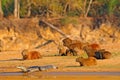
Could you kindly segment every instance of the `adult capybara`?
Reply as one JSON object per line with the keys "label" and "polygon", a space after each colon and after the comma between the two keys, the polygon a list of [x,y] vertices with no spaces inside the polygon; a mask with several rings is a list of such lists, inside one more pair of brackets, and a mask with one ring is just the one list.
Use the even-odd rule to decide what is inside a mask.
{"label": "adult capybara", "polygon": [[85,51],[89,58],[90,57],[94,57],[95,55],[96,50],[95,49],[91,49],[93,48],[89,46],[86,46],[82,49]]}
{"label": "adult capybara", "polygon": [[30,60],[42,58],[41,54],[37,51],[33,51],[23,50],[21,54],[22,54],[23,58],[23,60]]}
{"label": "adult capybara", "polygon": [[85,58],[81,57],[77,57],[79,58],[76,58],[76,62],[79,62],[80,66],[90,66],[97,65],[97,61],[96,58],[92,57]]}
{"label": "adult capybara", "polygon": [[63,45],[67,47],[69,50],[73,52],[73,55],[77,55],[77,50],[81,50],[83,45],[82,42],[81,42],[77,40],[72,40],[69,38],[65,38],[63,41]]}
{"label": "adult capybara", "polygon": [[89,44],[84,46],[83,49],[83,50],[87,53],[88,57],[96,57],[96,56],[95,52],[99,50],[100,48],[99,44],[93,43],[95,44]]}
{"label": "adult capybara", "polygon": [[108,51],[105,50],[105,49],[101,49],[95,52],[95,57],[98,59],[108,59],[113,55]]}
{"label": "adult capybara", "polygon": [[78,43],[82,43],[81,42],[77,40],[73,40],[69,38],[66,38],[62,40],[64,46],[69,47],[70,44]]}
{"label": "adult capybara", "polygon": [[103,59],[107,59],[111,58],[112,54],[110,53],[112,52],[106,51],[103,53]]}

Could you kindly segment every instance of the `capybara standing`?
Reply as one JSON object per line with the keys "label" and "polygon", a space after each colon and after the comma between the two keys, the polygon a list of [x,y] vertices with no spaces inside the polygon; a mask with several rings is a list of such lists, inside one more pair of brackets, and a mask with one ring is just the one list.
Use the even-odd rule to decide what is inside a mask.
{"label": "capybara standing", "polygon": [[64,38],[66,39],[62,39],[64,40],[62,41],[64,46],[66,46],[73,54],[74,55],[76,56],[77,54],[76,48],[77,50],[81,50],[82,48],[82,43],[80,41],[76,40],[72,40],[69,38]]}
{"label": "capybara standing", "polygon": [[70,45],[73,44],[75,45],[79,43],[81,46],[82,43],[81,42],[77,40],[73,40],[69,38],[66,38],[62,40],[64,46],[68,47],[68,49]]}
{"label": "capybara standing", "polygon": [[23,60],[30,60],[42,58],[41,54],[37,51],[33,51],[23,50],[21,54],[22,54],[23,58]]}
{"label": "capybara standing", "polygon": [[88,66],[97,65],[97,61],[96,58],[92,57],[85,58],[81,57],[77,57],[79,58],[76,58],[76,62],[79,62],[80,66]]}

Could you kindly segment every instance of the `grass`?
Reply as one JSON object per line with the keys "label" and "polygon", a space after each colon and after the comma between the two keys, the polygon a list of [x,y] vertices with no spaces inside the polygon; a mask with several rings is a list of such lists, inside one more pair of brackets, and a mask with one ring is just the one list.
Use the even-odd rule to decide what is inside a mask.
{"label": "grass", "polygon": [[120,52],[113,52],[112,55],[113,58],[119,56],[120,56]]}

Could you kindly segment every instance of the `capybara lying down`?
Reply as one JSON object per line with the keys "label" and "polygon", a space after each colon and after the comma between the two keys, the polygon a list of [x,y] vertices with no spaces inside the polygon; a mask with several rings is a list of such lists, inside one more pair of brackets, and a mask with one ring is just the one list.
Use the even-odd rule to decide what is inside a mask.
{"label": "capybara lying down", "polygon": [[79,62],[80,66],[88,66],[97,65],[97,61],[96,58],[92,57],[85,58],[81,57],[77,57],[79,58],[76,58],[76,62]]}
{"label": "capybara lying down", "polygon": [[88,57],[95,57],[95,52],[99,50],[100,50],[100,48],[99,44],[93,43],[95,44],[89,44],[83,47],[83,50],[87,53]]}
{"label": "capybara lying down", "polygon": [[42,58],[41,54],[37,51],[33,51],[23,50],[21,54],[22,54],[23,58],[23,60],[30,60]]}
{"label": "capybara lying down", "polygon": [[99,50],[95,52],[95,57],[98,59],[107,59],[111,58],[112,54],[110,52],[103,49]]}

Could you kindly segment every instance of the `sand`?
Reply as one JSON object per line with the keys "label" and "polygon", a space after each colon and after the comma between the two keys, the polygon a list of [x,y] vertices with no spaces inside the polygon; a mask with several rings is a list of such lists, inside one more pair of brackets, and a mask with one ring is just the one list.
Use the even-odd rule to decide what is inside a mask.
{"label": "sand", "polygon": [[18,66],[23,66],[27,67],[34,66],[39,66],[50,65],[48,64],[58,66],[58,69],[45,70],[48,72],[120,72],[120,57],[119,53],[114,53],[110,59],[98,60],[97,61],[97,65],[93,66],[86,66],[80,67],[78,62],[75,61],[75,59],[79,56],[43,56],[43,58],[42,59],[30,60],[22,60],[22,56],[20,52],[18,51],[8,51],[4,52],[1,52],[0,55],[0,72],[18,72],[22,70],[15,68]]}

